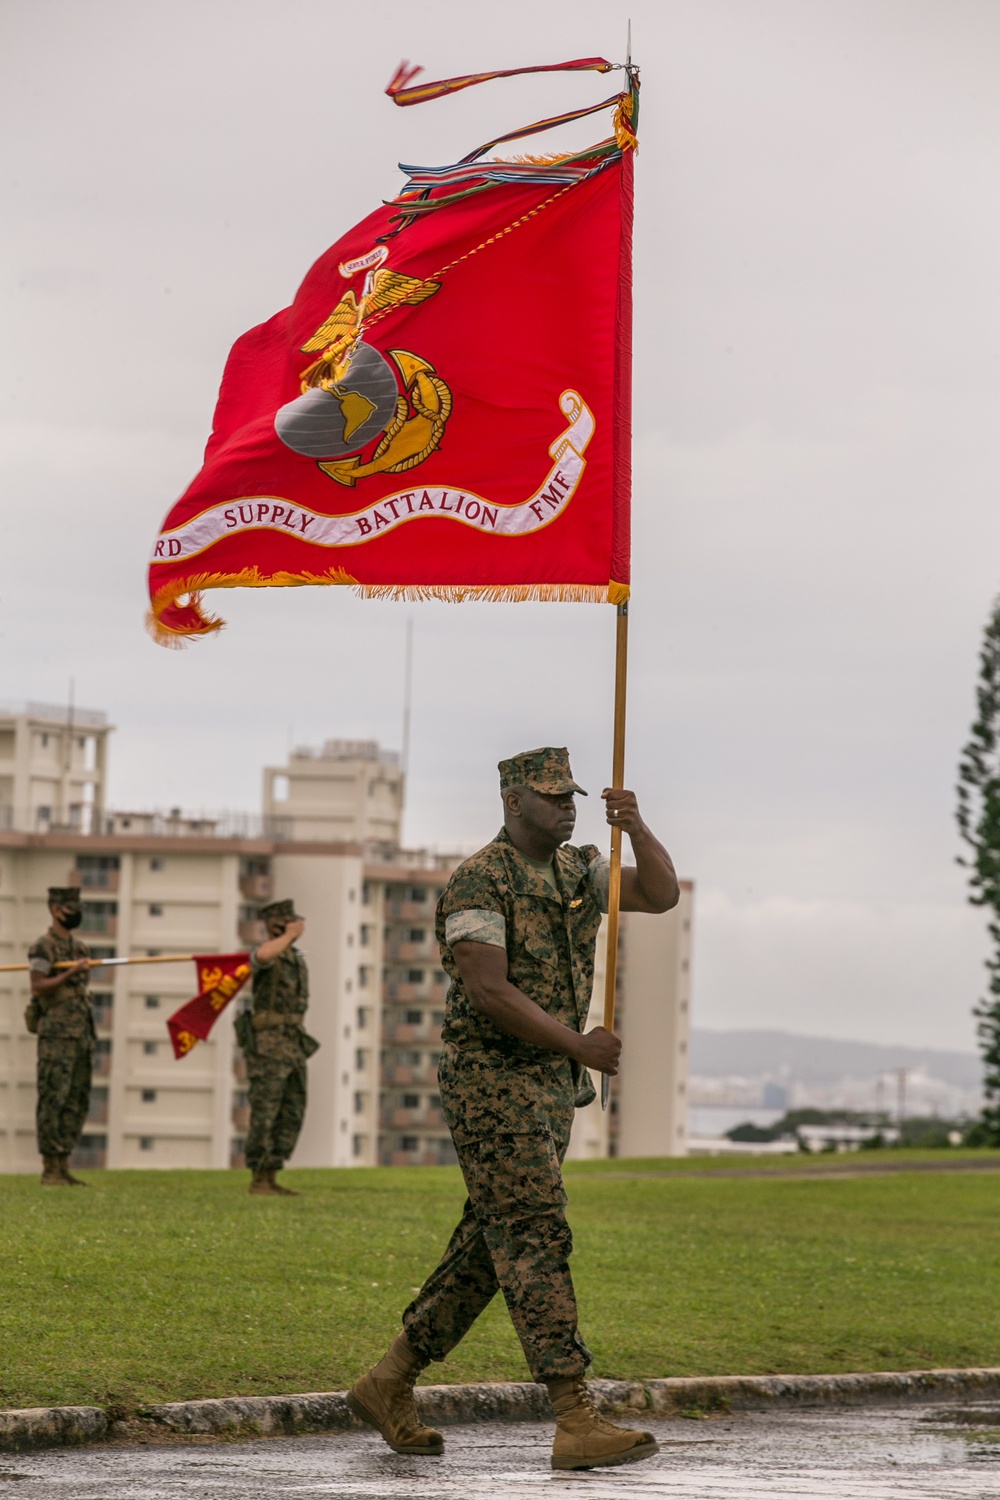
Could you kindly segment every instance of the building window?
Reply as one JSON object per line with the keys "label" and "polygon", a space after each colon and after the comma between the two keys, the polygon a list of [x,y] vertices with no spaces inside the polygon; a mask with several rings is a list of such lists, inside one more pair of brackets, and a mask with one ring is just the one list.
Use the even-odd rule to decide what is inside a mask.
{"label": "building window", "polygon": [[399,1138],[399,1149],[405,1152],[413,1152],[419,1149],[419,1138],[411,1136],[403,1136]]}
{"label": "building window", "polygon": [[158,996],[150,995],[145,995],[145,1007],[148,1009],[157,1009],[160,1005],[160,999]]}
{"label": "building window", "polygon": [[370,945],[372,927],[368,924],[362,924],[359,931],[359,939],[361,947]]}
{"label": "building window", "polygon": [[425,974],[423,969],[409,969],[407,972],[407,982],[411,984],[421,984],[424,982]]}
{"label": "building window", "polygon": [[149,862],[149,870],[156,872],[161,872],[164,868],[164,860],[159,857],[152,857]]}
{"label": "building window", "polygon": [[355,1054],[355,1067],[357,1071],[364,1071],[367,1066],[367,1062],[368,1054],[366,1050],[358,1048]]}
{"label": "building window", "polygon": [[46,732],[41,735],[41,744],[42,748],[47,748],[49,741],[49,736]]}
{"label": "building window", "polygon": [[154,1148],[154,1138],[145,1136],[139,1138],[139,1146],[141,1151],[152,1151]]}
{"label": "building window", "polygon": [[370,981],[370,968],[363,966],[358,969],[358,984],[359,988],[368,988]]}
{"label": "building window", "polygon": [[420,1025],[423,1020],[423,1011],[413,1009],[405,1011],[405,1022],[409,1025]]}
{"label": "building window", "polygon": [[408,1051],[403,1054],[403,1058],[406,1064],[413,1066],[419,1066],[422,1060],[420,1051]]}
{"label": "building window", "polygon": [[155,1041],[147,1040],[143,1042],[143,1054],[151,1056],[156,1056],[158,1049],[158,1043]]}
{"label": "building window", "polygon": [[410,891],[410,900],[415,903],[423,903],[427,897],[426,889],[422,887],[412,887]]}
{"label": "building window", "polygon": [[362,905],[370,905],[372,901],[372,888],[370,884],[366,882],[362,888]]}
{"label": "building window", "polygon": [[445,1016],[444,1011],[438,1010],[434,1010],[432,1013],[432,1023],[436,1026],[441,1026],[444,1024]]}
{"label": "building window", "polygon": [[143,1089],[141,1092],[141,1099],[143,1103],[151,1103],[156,1101],[157,1095],[157,1091],[154,1089]]}
{"label": "building window", "polygon": [[410,928],[408,935],[408,942],[418,944],[425,942],[426,934],[424,928]]}
{"label": "building window", "polygon": [[117,918],[118,910],[117,901],[85,900],[83,904],[83,912],[82,927],[86,932],[98,934],[111,934],[113,930],[113,922]]}
{"label": "building window", "polygon": [[402,1107],[409,1109],[415,1109],[419,1108],[420,1102],[420,1098],[418,1094],[406,1093],[402,1097]]}
{"label": "building window", "polygon": [[148,915],[151,917],[161,917],[163,914],[163,907],[158,904],[150,904],[148,908]]}
{"label": "building window", "polygon": [[366,1137],[356,1133],[353,1137],[352,1148],[353,1155],[357,1157],[363,1156],[366,1142]]}
{"label": "building window", "polygon": [[81,887],[85,889],[112,889],[114,885],[114,877],[120,868],[120,856],[91,855],[81,854],[76,857],[75,864]]}
{"label": "building window", "polygon": [[354,1093],[354,1112],[357,1114],[363,1113],[366,1107],[367,1097],[364,1092],[359,1091]]}
{"label": "building window", "polygon": [[357,1010],[357,1025],[358,1029],[366,1029],[368,1024],[368,1009],[360,1006]]}

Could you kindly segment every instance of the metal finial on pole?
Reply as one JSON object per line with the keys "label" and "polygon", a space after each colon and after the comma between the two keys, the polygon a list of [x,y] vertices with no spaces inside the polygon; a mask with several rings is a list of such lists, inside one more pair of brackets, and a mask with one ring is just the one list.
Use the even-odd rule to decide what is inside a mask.
{"label": "metal finial on pole", "polygon": [[[612,826],[608,905],[607,948],[603,1026],[609,1031],[614,1031],[616,996],[621,866],[621,827]],[[622,790],[624,785],[628,631],[628,601],[618,604],[617,611],[612,790]],[[603,1073],[601,1085],[601,1107],[607,1109],[610,1092],[610,1076]]]}
{"label": "metal finial on pole", "polygon": [[629,17],[627,24],[627,53],[626,68],[631,68],[631,63],[632,52],[631,45],[631,20]]}

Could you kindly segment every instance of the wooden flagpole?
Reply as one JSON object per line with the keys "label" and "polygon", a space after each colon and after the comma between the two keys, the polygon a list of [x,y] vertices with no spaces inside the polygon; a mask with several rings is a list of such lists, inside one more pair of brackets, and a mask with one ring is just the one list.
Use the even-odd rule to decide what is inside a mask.
{"label": "wooden flagpole", "polygon": [[[608,905],[607,948],[603,1026],[609,1031],[614,1031],[615,1015],[620,898],[621,858],[621,828],[612,824]],[[624,786],[625,760],[628,624],[628,601],[617,606],[612,785],[612,790],[622,790]],[[603,1073],[601,1085],[601,1107],[607,1109],[610,1091],[610,1076]]]}
{"label": "wooden flagpole", "polygon": [[[156,964],[194,961],[198,957],[213,956],[209,955],[182,954],[184,955],[166,955],[123,957],[118,957],[107,959],[90,959],[87,964],[91,968],[137,964]],[[0,973],[28,971],[29,967],[27,963],[8,965],[0,965]],[[52,968],[57,969],[72,967],[75,961],[56,961]]]}

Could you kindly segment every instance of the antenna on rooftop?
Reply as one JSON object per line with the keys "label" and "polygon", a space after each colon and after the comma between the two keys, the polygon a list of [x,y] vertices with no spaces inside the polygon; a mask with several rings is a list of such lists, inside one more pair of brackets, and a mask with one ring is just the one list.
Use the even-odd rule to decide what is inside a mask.
{"label": "antenna on rooftop", "polygon": [[407,619],[404,664],[404,680],[401,767],[404,778],[408,772],[412,699],[412,659],[413,637],[413,621],[412,616]]}

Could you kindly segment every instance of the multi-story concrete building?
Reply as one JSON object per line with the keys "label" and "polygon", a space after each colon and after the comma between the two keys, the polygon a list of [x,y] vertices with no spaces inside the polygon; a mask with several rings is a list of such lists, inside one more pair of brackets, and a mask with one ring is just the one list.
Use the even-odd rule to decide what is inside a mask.
{"label": "multi-story concrete building", "polygon": [[[620,918],[615,1029],[623,1038],[622,1070],[611,1086],[609,1109],[602,1110],[599,1100],[577,1113],[569,1154],[570,1158],[663,1156],[687,1154],[687,1092],[690,1019],[693,883],[682,879],[680,902],[675,910],[662,916],[623,912]],[[594,985],[588,1027],[603,1024],[606,963],[606,924],[602,923],[597,949]]]}
{"label": "multi-story concrete building", "polygon": [[280,829],[283,837],[294,840],[308,839],[347,840],[399,847],[404,788],[398,754],[384,750],[374,741],[327,740],[320,751],[300,747],[292,752],[285,767],[267,767],[263,774],[263,812],[266,825]]}
{"label": "multi-story concrete building", "polygon": [[103,712],[30,702],[17,705],[0,705],[0,828],[42,832],[54,828],[89,829],[102,812],[107,759],[107,737],[111,729]]}
{"label": "multi-story concrete building", "polygon": [[[459,857],[398,848],[404,782],[394,758],[368,743],[329,742],[318,755],[296,750],[286,768],[267,770],[263,817],[108,811],[104,797],[104,716],[77,709],[73,717],[36,706],[13,718],[19,782],[10,789],[12,816],[0,819],[0,965],[22,962],[29,943],[47,927],[46,888],[53,884],[82,886],[85,938],[96,956],[153,960],[94,971],[98,1047],[90,1118],[75,1161],[82,1166],[240,1166],[247,1119],[245,1072],[231,1024],[240,999],[220,1017],[209,1040],[176,1061],[164,1022],[194,991],[194,964],[155,962],[180,954],[241,951],[263,938],[256,908],[271,897],[292,896],[304,915],[312,997],[306,1025],[322,1045],[310,1062],[310,1102],[293,1165],[432,1164],[454,1160],[435,1082],[446,987],[433,932],[436,899]],[[620,1014],[630,1062],[614,1089],[612,1112],[581,1111],[572,1154],[673,1154],[684,1149],[681,1102],[685,1085],[691,892],[687,886],[680,910],[664,918],[626,917],[622,925]],[[34,1040],[22,1025],[29,984],[25,973],[0,974],[0,1171],[31,1171],[37,1167],[34,1132]],[[69,744],[77,767],[59,781],[42,774],[52,744],[57,762]],[[85,722],[96,745],[90,750],[75,743]],[[594,1008],[600,1012],[604,982],[599,974]]]}

